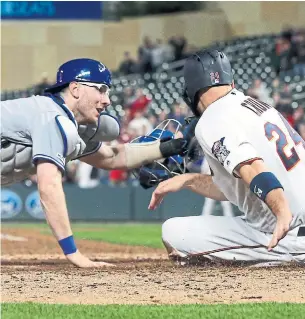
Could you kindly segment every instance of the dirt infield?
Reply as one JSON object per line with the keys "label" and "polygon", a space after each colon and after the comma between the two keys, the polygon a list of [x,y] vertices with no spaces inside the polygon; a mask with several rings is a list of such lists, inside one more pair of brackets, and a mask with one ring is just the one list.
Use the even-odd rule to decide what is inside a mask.
{"label": "dirt infield", "polygon": [[111,261],[116,264],[116,268],[106,269],[78,269],[68,264],[62,255],[57,243],[50,235],[44,235],[35,230],[5,229],[5,235],[2,239],[2,302],[22,302],[27,301],[53,303],[106,304],[172,304],[195,303],[222,303],[275,301],[284,302],[305,302],[305,269],[297,266],[290,266],[271,268],[258,268],[235,266],[225,266],[207,264],[203,266],[179,266],[168,260],[164,250],[141,247],[110,244],[85,240],[78,241],[78,247],[90,257],[94,259]]}

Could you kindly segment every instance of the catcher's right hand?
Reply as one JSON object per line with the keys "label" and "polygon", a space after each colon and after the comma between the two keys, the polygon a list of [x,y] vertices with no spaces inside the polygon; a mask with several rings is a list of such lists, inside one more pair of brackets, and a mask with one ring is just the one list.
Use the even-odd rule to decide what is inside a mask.
{"label": "catcher's right hand", "polygon": [[77,250],[75,253],[66,255],[66,258],[72,263],[76,266],[81,268],[85,268],[104,267],[114,267],[114,265],[109,263],[103,262],[99,262],[91,261],[90,259],[83,255]]}

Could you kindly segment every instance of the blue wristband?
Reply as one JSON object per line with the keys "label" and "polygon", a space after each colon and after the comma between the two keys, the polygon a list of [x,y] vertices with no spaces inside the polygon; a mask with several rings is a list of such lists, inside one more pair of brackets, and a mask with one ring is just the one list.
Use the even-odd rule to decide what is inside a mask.
{"label": "blue wristband", "polygon": [[265,199],[268,193],[274,189],[276,189],[280,188],[284,189],[280,182],[273,173],[269,172],[263,172],[254,177],[250,184],[250,190],[258,197],[263,201],[265,201]]}
{"label": "blue wristband", "polygon": [[76,252],[77,250],[74,240],[74,239],[73,235],[70,236],[65,238],[58,241],[60,246],[62,249],[65,255],[71,254]]}

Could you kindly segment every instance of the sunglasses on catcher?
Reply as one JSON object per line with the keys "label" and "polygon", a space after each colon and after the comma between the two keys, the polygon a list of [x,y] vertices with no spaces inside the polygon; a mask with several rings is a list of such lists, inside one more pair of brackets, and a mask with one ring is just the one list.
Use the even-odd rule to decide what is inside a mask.
{"label": "sunglasses on catcher", "polygon": [[91,87],[95,87],[100,93],[105,94],[108,96],[109,96],[110,90],[110,88],[105,84],[98,83],[86,82],[77,82],[83,85]]}

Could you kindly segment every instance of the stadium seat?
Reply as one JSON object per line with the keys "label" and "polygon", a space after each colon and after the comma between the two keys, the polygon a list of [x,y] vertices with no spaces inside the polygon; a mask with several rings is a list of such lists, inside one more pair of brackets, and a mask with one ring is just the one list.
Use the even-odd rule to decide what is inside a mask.
{"label": "stadium seat", "polygon": [[[124,116],[124,89],[129,86],[134,89],[143,88],[143,93],[151,97],[152,101],[149,106],[149,111],[153,114],[160,114],[162,110],[169,113],[174,102],[180,99],[183,88],[184,81],[182,71],[184,62],[182,60],[179,66],[173,69],[169,63],[163,63],[161,72],[128,75],[128,76],[113,77],[113,86],[111,92],[111,98],[112,106],[109,107],[109,111],[113,116]],[[270,92],[272,92],[271,84],[276,75],[271,64],[271,55],[275,46],[276,34],[271,35],[251,36],[224,41],[219,41],[212,44],[210,48],[216,48],[225,52],[231,60],[236,87],[244,91],[248,90],[254,79],[259,78],[266,84]],[[294,105],[298,105],[304,103],[305,97],[303,93],[305,88],[305,83],[301,81],[301,77],[292,71],[283,78],[283,82],[288,83],[291,87],[293,95]],[[29,96],[34,93],[34,88],[29,88],[24,90],[8,91],[1,92],[1,101],[10,99]]]}

